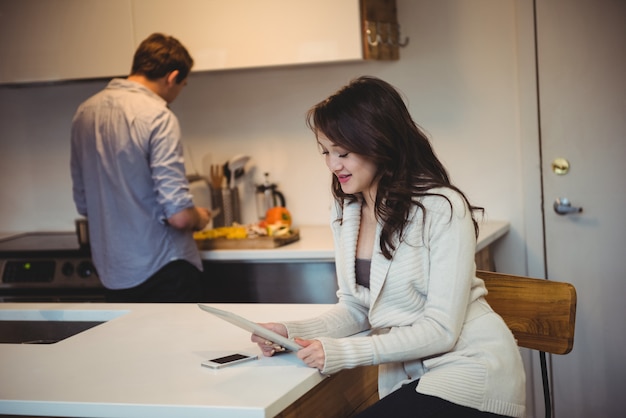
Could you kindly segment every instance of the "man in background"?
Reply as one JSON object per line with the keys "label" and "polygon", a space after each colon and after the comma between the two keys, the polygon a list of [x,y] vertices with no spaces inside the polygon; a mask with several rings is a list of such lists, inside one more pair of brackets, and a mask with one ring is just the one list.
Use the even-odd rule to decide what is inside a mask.
{"label": "man in background", "polygon": [[155,33],[143,41],[135,52],[130,75],[125,79],[115,78],[102,90],[80,105],[73,119],[71,134],[71,170],[74,200],[78,213],[88,218],[92,257],[99,276],[107,291],[107,302],[191,302],[200,299],[202,264],[192,231],[203,229],[210,220],[210,210],[194,206],[185,174],[179,120],[168,107],[176,98],[186,84],[194,59],[176,38]]}

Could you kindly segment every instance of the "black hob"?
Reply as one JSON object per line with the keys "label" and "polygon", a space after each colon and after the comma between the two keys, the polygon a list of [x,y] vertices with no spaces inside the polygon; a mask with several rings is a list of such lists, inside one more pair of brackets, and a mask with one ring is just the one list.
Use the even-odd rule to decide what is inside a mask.
{"label": "black hob", "polygon": [[13,235],[0,239],[0,255],[29,254],[42,254],[69,253],[76,254],[89,255],[89,251],[80,247],[78,241],[77,236],[75,232],[31,232]]}
{"label": "black hob", "polygon": [[91,260],[89,248],[80,248],[76,233],[72,232],[33,232],[14,235],[0,239],[0,289],[68,289],[103,288]]}

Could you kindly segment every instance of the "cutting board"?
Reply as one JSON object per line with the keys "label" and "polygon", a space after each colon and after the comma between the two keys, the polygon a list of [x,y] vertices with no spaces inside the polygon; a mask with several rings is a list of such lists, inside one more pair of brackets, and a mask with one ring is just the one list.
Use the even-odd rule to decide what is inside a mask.
{"label": "cutting board", "polygon": [[298,241],[300,238],[299,229],[294,229],[291,234],[282,236],[272,237],[262,237],[239,239],[216,238],[214,239],[196,239],[197,246],[201,250],[217,250],[228,249],[232,250],[253,249],[270,249],[279,247]]}

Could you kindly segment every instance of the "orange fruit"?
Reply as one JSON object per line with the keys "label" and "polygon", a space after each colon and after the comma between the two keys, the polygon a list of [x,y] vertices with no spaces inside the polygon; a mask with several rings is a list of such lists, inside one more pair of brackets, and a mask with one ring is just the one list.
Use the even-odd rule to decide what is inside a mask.
{"label": "orange fruit", "polygon": [[292,222],[292,218],[290,212],[284,207],[280,206],[276,206],[267,210],[266,215],[265,221],[268,225],[275,224],[281,224],[291,226]]}

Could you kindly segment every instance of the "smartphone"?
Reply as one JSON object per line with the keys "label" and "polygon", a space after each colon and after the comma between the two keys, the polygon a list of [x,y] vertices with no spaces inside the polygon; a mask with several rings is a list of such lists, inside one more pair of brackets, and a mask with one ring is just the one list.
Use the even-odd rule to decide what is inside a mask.
{"label": "smartphone", "polygon": [[203,366],[215,369],[220,369],[229,366],[252,360],[258,359],[258,355],[251,355],[236,353],[237,354],[232,354],[221,357],[210,359],[205,361],[201,363]]}

